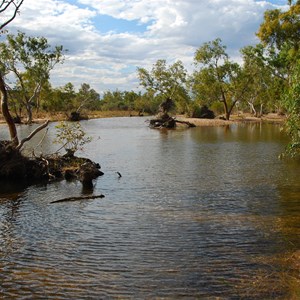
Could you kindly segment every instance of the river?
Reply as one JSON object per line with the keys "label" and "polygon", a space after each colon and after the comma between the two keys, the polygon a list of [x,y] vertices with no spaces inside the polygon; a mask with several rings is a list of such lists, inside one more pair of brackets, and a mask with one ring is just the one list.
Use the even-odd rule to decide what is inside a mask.
{"label": "river", "polygon": [[[59,182],[23,187],[16,183],[11,185],[0,183],[0,299],[213,299],[291,299],[300,295],[299,277],[300,229],[300,172],[299,163],[277,159],[287,142],[287,138],[280,130],[280,125],[250,123],[220,127],[201,127],[166,131],[149,129],[144,118],[133,117],[90,120],[82,122],[83,129],[94,139],[79,154],[100,163],[105,174],[96,180],[93,193],[106,195],[101,199],[51,204],[51,201],[87,193],[78,182]],[[52,143],[56,131],[52,122],[40,146],[35,149],[37,156],[41,151],[50,153],[55,152],[60,146]],[[18,128],[21,137],[28,134],[28,127],[22,126]],[[6,138],[5,127],[1,127],[0,138]],[[33,142],[38,144],[44,136],[42,132]],[[116,172],[123,174],[120,179]]]}

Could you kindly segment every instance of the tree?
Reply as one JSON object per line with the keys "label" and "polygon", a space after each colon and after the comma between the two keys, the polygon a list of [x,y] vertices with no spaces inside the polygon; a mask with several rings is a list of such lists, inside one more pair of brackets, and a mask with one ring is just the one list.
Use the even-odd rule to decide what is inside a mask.
{"label": "tree", "polygon": [[283,98],[284,100],[284,104],[288,114],[286,125],[286,129],[291,138],[291,140],[287,148],[287,153],[293,157],[300,155],[300,61],[295,68],[291,78],[291,85],[288,91],[286,91]]}
{"label": "tree", "polygon": [[63,46],[57,46],[53,49],[49,46],[47,39],[43,37],[28,37],[20,31],[17,36],[11,35],[7,35],[7,42],[0,43],[0,63],[2,70],[8,74],[11,73],[16,77],[16,84],[20,89],[22,93],[22,103],[25,107],[27,112],[27,123],[31,123],[33,118],[32,113],[32,107],[37,105],[37,100],[43,85],[48,81],[51,71],[57,63],[63,62]]}
{"label": "tree", "polygon": [[262,44],[259,44],[255,46],[250,46],[244,47],[241,51],[243,58],[243,71],[245,75],[247,82],[247,88],[244,97],[245,102],[249,105],[251,111],[256,117],[261,116],[263,112],[263,108],[274,110],[275,107],[278,111],[280,104],[280,92],[282,89],[284,82],[280,77],[274,75],[272,70],[266,63],[263,57],[264,48]]}
{"label": "tree", "polygon": [[[8,107],[8,96],[5,84],[3,71],[0,67],[0,91],[1,107],[2,113],[5,119],[9,129],[12,144],[17,146],[19,142],[17,133],[16,128]],[[12,0],[8,1],[1,1],[0,6],[0,11],[1,17],[8,12],[7,17],[3,23],[0,23],[0,33],[9,23],[13,21],[19,11],[19,9],[22,4],[24,0]]]}
{"label": "tree", "polygon": [[257,35],[266,49],[268,50],[268,55],[265,59],[270,67],[272,67],[275,75],[279,76],[289,84],[290,82],[290,77],[293,72],[293,68],[300,57],[299,46],[300,48],[300,1],[296,1],[294,5],[292,0],[287,2],[290,6],[288,11],[282,11],[278,9],[272,10],[267,10],[264,15],[264,20],[260,26]]}
{"label": "tree", "polygon": [[266,11],[263,22],[261,25],[257,34],[263,44],[269,51],[272,55],[269,58],[269,66],[276,70],[280,70],[282,79],[285,83],[281,90],[280,95],[288,115],[288,117],[286,125],[287,131],[291,137],[291,141],[288,148],[290,154],[293,156],[300,154],[300,91],[299,81],[300,79],[300,1],[288,1],[289,9],[285,11],[277,10],[279,9]]}
{"label": "tree", "polygon": [[193,91],[198,98],[203,99],[203,104],[207,104],[209,105],[216,101],[222,102],[226,120],[229,120],[230,116],[235,105],[243,96],[246,90],[246,82],[243,78],[243,74],[240,66],[236,63],[230,61],[225,46],[221,44],[221,40],[219,38],[211,42],[205,43],[196,51],[194,61],[195,59],[196,66],[200,66],[200,70],[194,72],[193,77]]}
{"label": "tree", "polygon": [[86,134],[79,123],[72,123],[62,122],[56,126],[57,131],[56,138],[53,143],[57,143],[62,145],[61,149],[62,148],[64,148],[67,153],[67,156],[72,157],[73,157],[75,152],[82,149],[83,146],[88,143],[92,141],[91,137],[86,136]]}
{"label": "tree", "polygon": [[79,113],[84,107],[88,108],[97,107],[97,105],[100,100],[100,96],[95,90],[91,88],[89,84],[85,83],[83,83],[79,89],[79,90],[75,98],[76,108],[76,112]]}
{"label": "tree", "polygon": [[186,86],[187,82],[187,72],[180,60],[171,65],[167,67],[166,60],[161,59],[156,62],[151,70],[149,71],[143,68],[137,68],[140,85],[144,87],[148,92],[154,96],[161,96],[164,100],[169,98],[182,107],[190,100],[188,95]]}

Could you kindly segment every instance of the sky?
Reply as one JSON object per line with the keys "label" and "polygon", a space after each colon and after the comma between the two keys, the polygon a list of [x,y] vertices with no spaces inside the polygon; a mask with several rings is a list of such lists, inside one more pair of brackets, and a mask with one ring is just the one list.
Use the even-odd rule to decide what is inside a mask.
{"label": "sky", "polygon": [[178,60],[182,61],[188,71],[192,72],[194,67],[193,60],[195,51],[204,43],[220,37],[232,60],[240,61],[239,50],[244,46],[256,44],[258,41],[255,35],[263,19],[263,14],[267,9],[282,8],[286,7],[287,1],[283,0],[273,1],[233,0],[87,0],[24,0],[20,13],[14,21],[6,28],[11,33],[16,33],[18,29],[30,36],[44,36],[52,46],[61,45],[67,50],[64,63],[56,66],[51,73],[51,82],[54,87],[63,86],[70,81],[78,89],[82,83],[87,83],[100,94],[109,90],[140,90],[137,74],[137,67],[142,67],[150,70],[155,62],[159,59],[165,59],[169,65]]}

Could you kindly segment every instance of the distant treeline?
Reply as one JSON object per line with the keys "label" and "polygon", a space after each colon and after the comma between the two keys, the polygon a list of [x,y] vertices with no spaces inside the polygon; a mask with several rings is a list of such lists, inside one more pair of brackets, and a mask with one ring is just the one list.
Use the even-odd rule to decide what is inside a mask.
{"label": "distant treeline", "polygon": [[189,74],[181,61],[176,61],[169,65],[165,59],[158,60],[150,70],[143,68],[137,68],[137,74],[142,88],[142,92],[128,91],[107,91],[101,96],[87,83],[83,83],[77,92],[70,82],[63,87],[53,88],[50,83],[50,73],[55,66],[64,61],[64,53],[63,46],[57,46],[53,48],[49,45],[46,38],[29,37],[20,32],[16,35],[7,35],[7,41],[0,43],[0,73],[4,74],[7,82],[14,76],[15,80],[8,86],[9,108],[17,119],[26,116],[28,124],[32,121],[33,113],[40,111],[51,112],[79,112],[85,109],[90,111],[97,110],[123,110],[144,112],[150,114],[156,113],[161,102],[169,98],[175,102],[174,113],[183,114],[194,117],[199,117],[202,107],[206,107],[213,111],[216,115],[221,114],[228,120],[234,111],[250,112],[257,116],[270,112],[284,113],[288,115],[287,131],[291,136],[290,149],[294,152],[299,151],[300,147],[300,82],[300,1],[288,1],[289,9],[282,11],[278,9],[265,11],[264,20],[258,29],[257,36],[260,41],[257,45],[246,46],[240,50],[243,63],[238,64],[231,59],[226,51],[226,47],[219,38],[201,45],[196,51],[194,56],[195,70]]}

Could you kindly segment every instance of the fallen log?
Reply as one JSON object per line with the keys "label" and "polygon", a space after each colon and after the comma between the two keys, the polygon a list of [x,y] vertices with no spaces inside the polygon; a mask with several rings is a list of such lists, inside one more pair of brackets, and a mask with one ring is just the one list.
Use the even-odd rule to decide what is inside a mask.
{"label": "fallen log", "polygon": [[83,200],[87,200],[100,198],[104,198],[105,197],[102,193],[101,195],[89,196],[70,197],[57,200],[50,202],[50,204],[57,203],[73,201]]}

